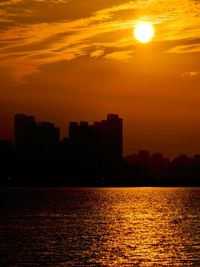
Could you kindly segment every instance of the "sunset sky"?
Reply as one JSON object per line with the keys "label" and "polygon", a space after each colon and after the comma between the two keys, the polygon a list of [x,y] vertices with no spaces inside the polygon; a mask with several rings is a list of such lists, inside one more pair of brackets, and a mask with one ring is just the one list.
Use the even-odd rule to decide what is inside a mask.
{"label": "sunset sky", "polygon": [[[107,113],[118,113],[124,120],[124,154],[133,153],[140,149],[146,149],[155,152],[162,152],[166,155],[172,156],[182,153],[194,154],[200,152],[200,0],[138,0],[133,1],[119,0],[0,0],[0,138],[12,138],[13,118],[15,113],[23,113],[33,115],[40,121],[52,121],[62,129],[62,136],[67,134],[67,126],[70,121],[88,120],[89,122],[104,119]],[[133,33],[134,27],[141,21],[149,21],[155,29],[155,35],[151,42],[143,44],[135,39]]]}

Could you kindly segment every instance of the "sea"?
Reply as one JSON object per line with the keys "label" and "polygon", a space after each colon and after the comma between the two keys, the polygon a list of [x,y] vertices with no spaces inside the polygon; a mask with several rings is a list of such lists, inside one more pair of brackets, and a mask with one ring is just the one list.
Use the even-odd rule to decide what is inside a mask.
{"label": "sea", "polygon": [[0,266],[35,266],[117,266],[151,267],[162,266],[180,266],[184,267],[195,266],[200,267],[200,188],[147,188],[140,187],[136,188],[0,188]]}

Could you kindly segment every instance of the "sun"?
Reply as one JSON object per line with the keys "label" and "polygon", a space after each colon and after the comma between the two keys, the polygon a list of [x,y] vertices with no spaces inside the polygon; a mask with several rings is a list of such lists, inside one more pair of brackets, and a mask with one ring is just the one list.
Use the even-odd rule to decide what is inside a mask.
{"label": "sun", "polygon": [[155,31],[153,25],[149,22],[139,22],[134,29],[134,36],[139,42],[143,43],[147,43],[151,41],[155,34]]}

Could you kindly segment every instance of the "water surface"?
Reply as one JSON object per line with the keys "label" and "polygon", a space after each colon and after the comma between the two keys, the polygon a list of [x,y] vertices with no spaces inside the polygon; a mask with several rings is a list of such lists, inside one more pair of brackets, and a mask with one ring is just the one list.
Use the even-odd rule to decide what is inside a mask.
{"label": "water surface", "polygon": [[200,266],[200,188],[92,188],[88,189],[84,188],[70,188],[54,189],[0,189],[1,208],[0,213],[0,266],[132,266],[151,267],[158,266]]}

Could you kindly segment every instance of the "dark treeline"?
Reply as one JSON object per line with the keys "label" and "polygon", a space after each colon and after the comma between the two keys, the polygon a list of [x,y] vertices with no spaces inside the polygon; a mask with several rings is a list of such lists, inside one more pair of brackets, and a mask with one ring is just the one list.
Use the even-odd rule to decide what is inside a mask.
{"label": "dark treeline", "polygon": [[160,153],[150,155],[149,151],[141,151],[137,154],[127,156],[123,158],[122,153],[123,144],[122,141],[122,130],[123,126],[122,119],[114,114],[108,114],[107,119],[90,125],[86,122],[71,122],[69,126],[69,137],[60,140],[59,128],[48,122],[36,122],[35,117],[18,114],[15,117],[15,138],[14,145],[10,142],[6,140],[0,141],[0,185],[3,186],[200,186],[200,155],[195,155],[192,159],[185,155],[181,155],[171,161]]}

